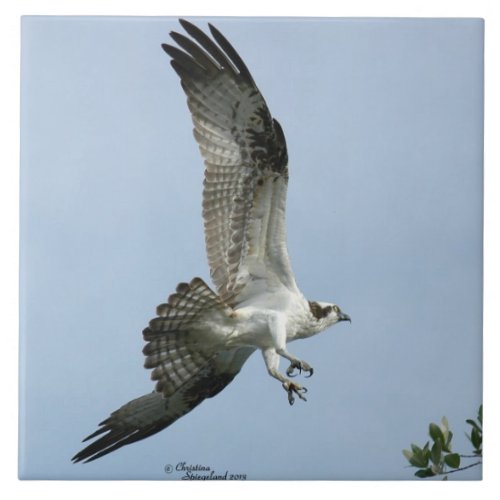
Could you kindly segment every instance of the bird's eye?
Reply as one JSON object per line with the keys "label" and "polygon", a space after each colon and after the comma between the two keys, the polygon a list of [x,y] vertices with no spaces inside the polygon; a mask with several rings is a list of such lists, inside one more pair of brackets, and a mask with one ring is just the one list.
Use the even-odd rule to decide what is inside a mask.
{"label": "bird's eye", "polygon": [[340,311],[340,308],[336,305],[334,305],[333,308],[336,314],[337,312],[337,315]]}

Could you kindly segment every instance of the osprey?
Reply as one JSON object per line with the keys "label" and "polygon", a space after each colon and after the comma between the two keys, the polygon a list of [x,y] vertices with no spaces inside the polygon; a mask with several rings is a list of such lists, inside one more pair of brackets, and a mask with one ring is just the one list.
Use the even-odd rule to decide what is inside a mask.
{"label": "osprey", "polygon": [[[285,211],[288,175],[286,143],[281,126],[272,116],[248,69],[234,48],[216,28],[209,24],[213,39],[191,23],[179,20],[189,37],[176,32],[169,33],[178,46],[162,45],[180,79],[194,123],[194,135],[205,163],[203,210],[205,237],[210,272],[216,291],[199,278],[179,284],[167,302],[158,306],[157,315],[143,332],[144,340],[145,368],[152,369],[151,378],[156,382],[155,391],[128,402],[99,424],[100,428],[83,441],[99,437],[72,458],[74,462],[94,460],[121,447],[159,432],[190,411],[207,398],[215,396],[231,382],[251,354],[258,349],[262,353],[268,373],[280,382],[287,394],[289,403],[293,404],[296,396],[305,401],[306,388],[291,379],[298,371],[312,376],[314,368],[288,351],[287,344],[293,340],[307,338],[338,322],[351,320],[336,304],[307,300],[296,285],[286,247]],[[285,375],[278,370],[281,357],[290,363]]]}

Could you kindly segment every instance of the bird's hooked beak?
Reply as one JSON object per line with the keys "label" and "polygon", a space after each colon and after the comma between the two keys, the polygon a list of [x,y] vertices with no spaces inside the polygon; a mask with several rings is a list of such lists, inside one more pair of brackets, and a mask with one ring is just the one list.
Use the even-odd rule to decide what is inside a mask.
{"label": "bird's hooked beak", "polygon": [[343,321],[347,321],[351,322],[351,319],[349,315],[342,312],[338,315],[338,322]]}

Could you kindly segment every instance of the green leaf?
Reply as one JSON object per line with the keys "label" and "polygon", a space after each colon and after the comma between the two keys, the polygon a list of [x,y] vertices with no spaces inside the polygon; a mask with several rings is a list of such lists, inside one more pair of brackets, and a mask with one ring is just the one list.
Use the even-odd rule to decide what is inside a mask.
{"label": "green leaf", "polygon": [[444,436],[442,431],[440,427],[434,423],[429,424],[429,434],[433,440],[435,442],[439,440],[443,443],[445,442]]}
{"label": "green leaf", "polygon": [[478,450],[481,448],[482,441],[482,437],[480,432],[475,428],[473,428],[470,436],[471,440],[472,443],[475,449]]}
{"label": "green leaf", "polygon": [[415,476],[420,477],[418,478],[423,478],[435,476],[435,473],[429,468],[425,468],[427,469],[419,469],[419,470],[415,472]]}
{"label": "green leaf", "polygon": [[405,449],[401,451],[405,457],[409,462],[411,458],[412,458],[413,454],[412,452],[406,449]]}
{"label": "green leaf", "polygon": [[427,461],[430,459],[430,455],[429,442],[427,442],[422,450],[422,455]]}
{"label": "green leaf", "polygon": [[422,468],[423,467],[427,467],[428,463],[428,458],[422,455],[413,454],[413,456],[409,459],[410,464],[416,467]]}
{"label": "green leaf", "polygon": [[441,420],[441,425],[440,427],[442,431],[444,437],[444,441],[446,441],[448,440],[449,430],[449,423],[447,418],[445,417],[447,416],[443,416]]}
{"label": "green leaf", "polygon": [[453,435],[452,431],[448,431],[447,440],[446,438],[446,443],[443,444],[443,451],[448,452],[448,453],[451,452],[451,443]]}
{"label": "green leaf", "polygon": [[471,419],[467,419],[466,422],[467,423],[477,430],[477,431],[481,432],[482,431],[480,426],[473,420]]}
{"label": "green leaf", "polygon": [[427,442],[423,449],[414,444],[411,444],[412,456],[408,460],[411,465],[422,468],[427,467],[430,457],[430,450],[428,449],[429,445]]}
{"label": "green leaf", "polygon": [[446,464],[447,465],[452,468],[456,468],[455,469],[460,467],[460,455],[456,453],[451,453],[447,455],[445,455],[444,460]]}
{"label": "green leaf", "polygon": [[440,464],[442,456],[442,445],[440,440],[437,440],[432,447],[430,456],[433,463],[437,466]]}
{"label": "green leaf", "polygon": [[483,421],[483,405],[481,404],[478,411],[478,418],[477,416],[479,423],[480,421],[480,423],[482,427]]}

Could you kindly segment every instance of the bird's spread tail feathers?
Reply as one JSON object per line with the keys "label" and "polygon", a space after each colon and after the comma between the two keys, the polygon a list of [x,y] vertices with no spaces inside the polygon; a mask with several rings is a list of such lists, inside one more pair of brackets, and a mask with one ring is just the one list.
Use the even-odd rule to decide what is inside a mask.
{"label": "bird's spread tail feathers", "polygon": [[173,394],[196,374],[208,367],[212,359],[221,347],[218,343],[216,338],[211,338],[208,331],[204,327],[204,322],[208,317],[213,321],[223,322],[232,313],[232,309],[223,303],[216,293],[200,278],[195,278],[189,283],[180,283],[177,287],[175,293],[169,296],[167,303],[162,304],[157,307],[157,317],[150,321],[149,325],[143,332],[144,339],[148,342],[142,351],[146,355],[145,368],[152,369],[151,378],[156,381],[156,391],[168,397]]}
{"label": "bird's spread tail feathers", "polygon": [[145,366],[152,369],[152,378],[157,382],[156,391],[128,402],[99,424],[100,428],[83,441],[98,438],[73,457],[74,462],[95,460],[123,446],[145,438],[162,430],[193,409],[204,400],[217,394],[231,382],[254,349],[246,347],[228,350],[218,349],[217,342],[206,341],[203,330],[197,327],[206,314],[213,319],[229,315],[232,311],[200,278],[195,278],[189,283],[181,283],[165,304],[161,304],[157,309],[158,317],[153,319],[143,333],[147,343],[144,349],[146,357]]}

